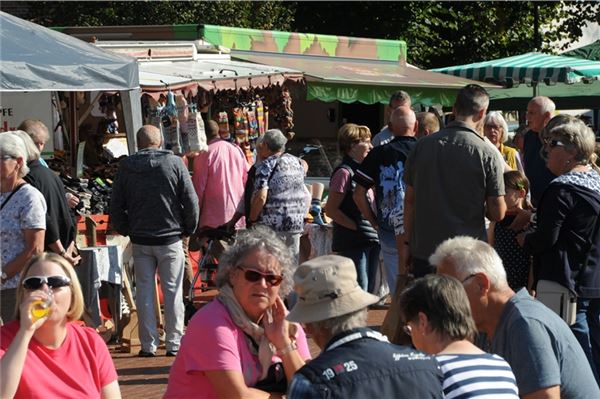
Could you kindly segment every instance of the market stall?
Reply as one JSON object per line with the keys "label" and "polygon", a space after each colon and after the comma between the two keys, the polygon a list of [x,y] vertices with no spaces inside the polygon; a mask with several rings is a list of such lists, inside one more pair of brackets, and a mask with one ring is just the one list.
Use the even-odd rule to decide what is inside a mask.
{"label": "market stall", "polygon": [[[92,197],[100,197],[94,194],[107,190],[106,185],[95,179],[80,180],[75,175],[80,144],[79,128],[81,119],[90,111],[79,107],[86,93],[96,92],[94,103],[104,96],[118,96],[120,100],[120,116],[124,122],[129,152],[135,151],[134,134],[141,125],[141,114],[138,65],[135,59],[105,51],[83,41],[7,14],[0,11],[0,105],[2,110],[4,131],[13,129],[22,121],[5,119],[18,114],[27,118],[40,119],[40,115],[56,115],[56,119],[44,120],[53,134],[61,129],[65,134],[63,138],[68,143],[55,154],[67,154],[61,164],[59,155],[50,166],[58,167],[67,186],[73,184],[77,195],[82,199],[82,205],[89,204]],[[90,293],[90,297],[97,297],[98,288],[95,282],[82,279],[81,283]],[[23,109],[20,113],[14,112],[12,100],[17,96],[21,97],[20,105]],[[118,265],[112,264],[94,268],[92,272],[97,273],[103,268],[121,268],[120,260]],[[48,100],[41,104],[39,109],[32,106],[38,96]],[[53,156],[56,149],[51,141],[44,151]],[[98,309],[90,309],[95,303],[87,301],[86,306],[93,315]],[[91,243],[84,240],[85,244],[96,245]],[[101,245],[104,240],[97,240]],[[94,223],[93,217],[88,218]]]}
{"label": "market stall", "polygon": [[165,141],[165,147],[180,155],[193,155],[205,149],[204,124],[210,117],[219,121],[221,138],[236,142],[246,153],[252,163],[255,139],[270,127],[276,127],[287,133],[293,126],[293,115],[289,101],[287,85],[302,84],[304,75],[297,70],[232,60],[226,49],[220,49],[200,41],[163,42],[159,41],[99,41],[95,44],[102,48],[136,57],[139,63],[142,111],[144,123],[155,125],[162,131]]}

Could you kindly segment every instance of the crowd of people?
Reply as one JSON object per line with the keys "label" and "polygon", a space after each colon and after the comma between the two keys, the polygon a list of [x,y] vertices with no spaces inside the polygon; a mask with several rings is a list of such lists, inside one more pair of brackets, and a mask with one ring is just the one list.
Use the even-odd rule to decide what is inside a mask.
{"label": "crowd of people", "polygon": [[[220,138],[216,121],[206,123],[208,150],[188,164],[163,146],[160,129],[144,125],[136,134],[139,151],[121,161],[111,196],[110,215],[112,229],[131,239],[142,357],[155,357],[160,343],[155,310],[155,288],[157,272],[164,297],[166,355],[174,357],[165,398],[323,398],[327,397],[436,398],[600,398],[600,169],[596,166],[595,133],[578,118],[554,114],[554,103],[547,97],[533,97],[527,108],[528,130],[509,145],[507,124],[501,112],[488,112],[489,98],[482,86],[467,85],[458,92],[451,121],[444,126],[433,112],[414,113],[409,94],[399,91],[389,99],[389,124],[373,137],[367,126],[347,123],[337,133],[342,160],[332,173],[325,212],[332,222],[332,253],[299,264],[300,239],[306,214],[315,204],[315,194],[305,186],[306,162],[285,152],[287,140],[281,130],[268,130],[257,142],[255,163],[251,167],[238,147]],[[1,174],[2,318],[0,349],[0,397],[34,397],[44,392],[90,393],[103,398],[120,397],[117,375],[105,345],[94,331],[73,322],[81,317],[83,301],[74,266],[78,263],[70,208],[76,202],[66,196],[60,182],[38,158],[47,130],[37,121],[25,121],[19,131],[0,135]],[[191,280],[187,252],[190,236],[205,229],[238,230],[235,240],[219,260],[216,298],[196,312],[184,329],[184,288]],[[376,294],[375,277],[381,260],[406,340],[397,343],[367,326],[367,309],[382,300]],[[308,335],[322,351],[311,360]],[[41,303],[51,310],[46,315],[32,312]],[[80,361],[63,364],[67,356]]]}

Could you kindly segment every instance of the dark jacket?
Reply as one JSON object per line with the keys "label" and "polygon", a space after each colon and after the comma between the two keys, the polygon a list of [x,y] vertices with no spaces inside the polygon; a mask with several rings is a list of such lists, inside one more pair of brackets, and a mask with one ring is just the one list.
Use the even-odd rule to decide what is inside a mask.
{"label": "dark jacket", "polygon": [[547,168],[546,163],[540,154],[543,144],[539,133],[529,130],[524,136],[524,147],[523,160],[525,173],[530,182],[530,187],[531,197],[533,205],[537,207],[540,203],[543,192],[550,183],[556,176]]}
{"label": "dark jacket", "polygon": [[196,230],[199,216],[198,198],[194,190],[189,173],[182,160],[168,150],[148,148],[139,151],[121,161],[113,187],[110,206],[110,220],[113,227],[119,234],[130,236],[133,243],[144,245],[167,245],[177,241],[183,236],[189,236]]}
{"label": "dark jacket", "polygon": [[379,242],[377,232],[371,225],[362,215],[353,199],[353,194],[356,184],[352,179],[359,164],[346,155],[342,160],[342,164],[337,167],[332,174],[332,176],[341,168],[348,170],[350,174],[350,180],[345,190],[344,197],[340,205],[340,210],[347,216],[355,222],[357,226],[357,230],[351,230],[333,221],[332,251],[341,251],[349,249],[355,249],[368,247]]}
{"label": "dark jacket", "polygon": [[319,393],[321,398],[367,398],[386,399],[417,398],[422,399],[443,397],[442,388],[442,374],[436,361],[431,357],[408,347],[397,346],[388,342],[378,333],[367,328],[359,328],[339,334],[330,341],[319,356],[309,362],[298,371],[312,383],[313,390]]}
{"label": "dark jacket", "polygon": [[553,182],[547,188],[541,198],[537,214],[537,226],[536,231],[527,235],[525,239],[525,248],[534,255],[534,275],[536,281],[543,279],[554,281],[570,289],[572,293],[583,298],[600,298],[600,197],[597,192],[577,185]]}
{"label": "dark jacket", "polygon": [[47,208],[46,219],[45,244],[46,250],[49,250],[49,244],[53,243],[59,240],[65,249],[75,240],[75,227],[66,199],[64,186],[60,178],[49,169],[41,164],[39,160],[28,163],[29,172],[24,179],[41,192],[46,202]]}

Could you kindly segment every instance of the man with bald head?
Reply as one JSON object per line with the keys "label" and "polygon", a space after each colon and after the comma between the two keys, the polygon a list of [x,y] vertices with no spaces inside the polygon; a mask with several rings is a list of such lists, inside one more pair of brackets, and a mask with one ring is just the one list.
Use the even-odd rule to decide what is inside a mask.
{"label": "man with bald head", "polygon": [[[242,201],[249,166],[241,148],[220,138],[218,124],[213,120],[209,120],[206,126],[206,131],[208,146],[208,150],[196,156],[193,163],[193,183],[198,199],[200,210],[199,228],[209,227],[214,228],[224,224],[232,218],[240,201]],[[235,227],[240,228],[245,225],[241,219]]]}
{"label": "man with bald head", "polygon": [[[404,166],[409,154],[416,144],[415,134],[418,127],[415,114],[409,107],[403,106],[393,110],[389,120],[393,136],[393,140],[386,144],[373,148],[358,168],[352,179],[357,183],[353,196],[355,202],[363,215],[373,226],[378,232],[388,283],[391,293],[395,290],[397,275],[406,276],[406,270],[400,270],[399,259],[403,258],[401,243],[404,232],[404,204],[405,186],[403,182]],[[377,215],[371,209],[367,196],[367,192],[371,187],[375,187]]]}
{"label": "man with bald head", "polygon": [[374,136],[371,142],[374,147],[386,144],[392,141],[394,137],[392,130],[392,120],[391,115],[394,110],[399,107],[406,107],[410,108],[412,103],[410,95],[406,92],[402,90],[394,92],[390,98],[388,106],[386,108],[386,116],[388,119],[388,124],[378,133]]}
{"label": "man with bald head", "polygon": [[472,84],[464,87],[458,92],[453,109],[455,120],[437,133],[421,138],[408,159],[404,176],[407,187],[405,201],[405,222],[406,238],[405,245],[412,256],[412,273],[418,278],[434,270],[427,260],[439,243],[456,235],[466,235],[486,241],[485,216],[494,221],[502,220],[507,209],[504,200],[503,163],[502,158],[497,156],[497,150],[484,141],[484,137],[477,130],[477,126],[485,117],[489,102],[489,96],[481,86]]}
{"label": "man with bald head", "polygon": [[182,283],[184,275],[184,255],[181,238],[191,235],[196,229],[199,215],[198,199],[193,187],[189,172],[181,159],[168,150],[161,149],[162,137],[158,128],[146,124],[136,134],[139,151],[121,161],[113,186],[110,207],[110,223],[119,234],[131,237],[136,283],[136,302],[139,320],[139,335],[141,343],[140,357],[154,357],[159,343],[159,337],[154,305],[155,297],[155,276],[158,269],[164,302],[167,356],[175,356],[179,348],[184,326],[184,309],[182,293]]}
{"label": "man with bald head", "polygon": [[548,185],[556,176],[546,167],[546,163],[540,153],[543,146],[543,140],[541,133],[543,129],[552,117],[555,110],[555,105],[553,101],[547,97],[543,96],[537,96],[530,100],[527,107],[527,126],[529,129],[524,137],[523,161],[524,165],[525,173],[530,182],[531,197],[533,205],[537,206],[543,192]]}

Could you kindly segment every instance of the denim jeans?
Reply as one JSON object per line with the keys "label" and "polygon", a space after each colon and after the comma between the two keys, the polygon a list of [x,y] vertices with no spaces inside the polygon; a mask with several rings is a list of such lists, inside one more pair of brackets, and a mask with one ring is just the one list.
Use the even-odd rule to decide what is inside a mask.
{"label": "denim jeans", "polygon": [[600,380],[599,376],[600,370],[600,298],[591,299],[579,298],[577,302],[577,307],[576,322],[570,328],[581,345],[587,357],[597,382],[600,387]]}
{"label": "denim jeans", "polygon": [[154,353],[159,345],[159,337],[157,329],[157,322],[154,305],[155,301],[155,287],[157,270],[160,277],[160,282],[164,300],[165,342],[167,351],[178,351],[183,333],[184,321],[184,308],[182,290],[182,284],[184,273],[184,255],[181,240],[172,244],[156,246],[133,244],[132,249],[136,282],[136,303],[139,322],[138,329],[142,350]]}
{"label": "denim jeans", "polygon": [[380,247],[378,244],[374,244],[365,248],[340,251],[339,255],[347,257],[353,260],[357,274],[357,280],[360,287],[365,291],[372,293],[374,293],[374,286],[379,260]]}
{"label": "denim jeans", "polygon": [[398,255],[396,239],[394,231],[390,231],[380,228],[378,233],[383,261],[386,273],[386,277],[391,296],[394,297],[394,293],[396,286],[396,280],[398,272]]}

